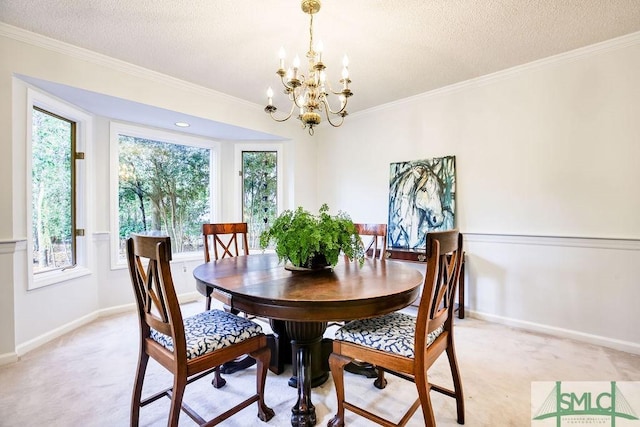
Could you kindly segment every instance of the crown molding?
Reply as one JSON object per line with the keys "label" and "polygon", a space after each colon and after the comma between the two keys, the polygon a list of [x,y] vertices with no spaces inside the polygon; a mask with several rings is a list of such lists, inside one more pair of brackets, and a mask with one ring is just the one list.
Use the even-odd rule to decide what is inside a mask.
{"label": "crown molding", "polygon": [[468,80],[388,103],[350,114],[351,118],[385,110],[409,103],[426,100],[434,97],[458,92],[470,88],[476,88],[496,82],[510,79],[525,72],[571,62],[590,56],[617,50],[640,44],[640,32],[633,33],[552,56]]}
{"label": "crown molding", "polygon": [[[173,77],[80,47],[0,22],[0,35],[19,41],[103,66],[138,77],[145,78],[163,84],[194,93],[220,97],[241,104],[247,108],[258,109],[262,110],[263,106]],[[469,88],[477,88],[494,82],[508,79],[527,71],[577,60],[590,55],[602,53],[640,44],[640,32],[633,33],[538,60],[433,90],[350,114],[352,119],[406,104],[460,91]]]}
{"label": "crown molding", "polygon": [[173,77],[102,54],[61,41],[0,22],[0,36],[4,36],[18,41],[49,50],[78,59],[102,66],[137,77],[146,79],[182,90],[201,95],[205,94],[223,98],[229,101],[241,104],[246,107],[262,110],[262,106],[218,91]]}

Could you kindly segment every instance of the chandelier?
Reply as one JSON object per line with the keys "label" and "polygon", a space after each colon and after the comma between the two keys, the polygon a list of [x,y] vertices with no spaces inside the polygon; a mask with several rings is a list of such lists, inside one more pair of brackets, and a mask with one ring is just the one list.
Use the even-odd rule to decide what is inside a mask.
{"label": "chandelier", "polygon": [[[314,134],[314,127],[321,122],[321,113],[323,113],[330,124],[335,127],[341,126],[347,113],[346,109],[348,100],[353,94],[349,88],[348,57],[344,55],[342,77],[339,81],[342,86],[341,91],[334,91],[326,79],[325,66],[322,61],[322,51],[323,47],[321,41],[316,45],[314,51],[313,38],[313,15],[319,11],[321,6],[320,0],[302,0],[301,7],[304,13],[309,14],[310,18],[309,35],[310,33],[309,49],[306,55],[308,59],[308,71],[306,77],[300,68],[300,60],[297,55],[292,62],[292,67],[285,71],[285,53],[284,48],[280,48],[279,56],[280,60],[279,67],[275,74],[280,76],[284,91],[291,103],[290,111],[286,116],[278,118],[275,114],[277,108],[273,104],[273,91],[270,86],[267,92],[268,104],[264,110],[275,120],[279,122],[285,121],[292,117],[297,110],[297,117],[301,122],[303,128],[307,128],[310,135]],[[333,110],[330,106],[328,98],[330,94],[337,95],[339,99],[339,108]]]}

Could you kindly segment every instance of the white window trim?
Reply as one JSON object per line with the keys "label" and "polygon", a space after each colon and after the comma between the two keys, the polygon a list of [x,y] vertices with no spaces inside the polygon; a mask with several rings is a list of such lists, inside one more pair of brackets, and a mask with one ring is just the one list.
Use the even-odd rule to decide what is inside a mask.
{"label": "white window trim", "polygon": [[38,107],[76,122],[76,152],[85,152],[85,160],[76,162],[76,228],[85,230],[85,236],[76,236],[76,267],[34,274],[32,262],[27,262],[28,273],[27,290],[32,290],[55,284],[91,274],[89,263],[91,246],[88,242],[90,234],[88,220],[91,216],[87,209],[95,204],[89,202],[88,181],[90,168],[87,167],[87,162],[91,160],[90,143],[93,133],[93,117],[85,112],[34,89],[27,88],[26,135],[26,168],[27,210],[27,259],[29,260],[34,250],[32,224],[32,196],[31,192],[32,184],[32,136],[33,106]]}
{"label": "white window trim", "polygon": [[[110,170],[109,174],[110,184],[110,220],[111,236],[110,240],[111,270],[127,268],[126,259],[119,258],[119,230],[118,197],[119,147],[119,139],[118,135],[123,134],[130,136],[182,145],[190,145],[210,149],[212,157],[211,161],[212,171],[210,175],[210,205],[211,221],[215,221],[220,215],[219,207],[221,202],[220,197],[219,185],[221,181],[220,158],[220,142],[213,140],[177,132],[173,132],[137,125],[114,121],[110,121]],[[177,254],[173,257],[173,261],[203,260],[203,251],[184,254]]]}

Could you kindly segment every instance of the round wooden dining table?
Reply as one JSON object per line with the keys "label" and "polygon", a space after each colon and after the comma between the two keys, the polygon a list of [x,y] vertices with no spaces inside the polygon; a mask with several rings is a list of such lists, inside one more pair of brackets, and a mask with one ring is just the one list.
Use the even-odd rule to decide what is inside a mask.
{"label": "round wooden dining table", "polygon": [[320,344],[329,321],[345,321],[373,317],[389,313],[406,307],[418,297],[423,279],[421,272],[414,268],[398,262],[367,258],[362,266],[345,258],[340,260],[334,268],[317,271],[292,271],[279,262],[277,255],[272,253],[263,253],[222,259],[200,265],[193,272],[199,290],[221,301],[233,309],[250,314],[284,322],[287,333],[296,352],[297,385],[298,399],[292,409],[291,426],[310,426],[316,424],[316,412],[311,400],[311,346]]}

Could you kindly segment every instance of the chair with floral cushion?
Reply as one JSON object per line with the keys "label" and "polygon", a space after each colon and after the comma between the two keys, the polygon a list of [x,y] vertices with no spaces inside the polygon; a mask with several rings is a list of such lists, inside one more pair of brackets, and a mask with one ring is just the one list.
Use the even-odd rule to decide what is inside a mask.
{"label": "chair with floral cushion", "polygon": [[[259,419],[266,422],[274,416],[273,410],[265,405],[264,392],[270,353],[266,337],[259,325],[249,320],[221,310],[208,310],[190,317],[183,318],[174,287],[170,267],[171,253],[169,237],[154,235],[133,235],[127,242],[127,254],[130,276],[137,303],[140,329],[140,344],[137,370],[133,390],[131,408],[131,427],[139,424],[140,408],[165,396],[170,398],[171,402],[167,425],[177,427],[181,409],[199,425],[216,425],[257,401]],[[256,392],[208,422],[182,401],[186,386],[212,372],[223,363],[247,353],[257,360],[256,377]],[[142,390],[147,366],[150,356],[173,375],[173,386],[169,388],[142,399]]]}
{"label": "chair with floral cushion", "polygon": [[[425,426],[432,427],[436,425],[430,394],[431,389],[456,399],[457,422],[464,425],[464,405],[462,385],[454,345],[453,300],[458,282],[463,251],[462,235],[456,230],[427,233],[426,260],[426,271],[417,316],[396,312],[376,318],[352,321],[336,331],[329,363],[337,394],[337,413],[327,426],[334,427],[344,427],[345,409],[385,426],[404,426],[418,408],[422,407]],[[363,409],[345,399],[344,367],[355,359],[369,362],[385,372],[414,383],[418,392],[418,398],[409,408],[397,424],[376,414],[374,408]],[[427,374],[430,367],[445,351],[447,356],[453,379],[453,390],[430,383]],[[384,400],[376,399],[377,405]]]}

